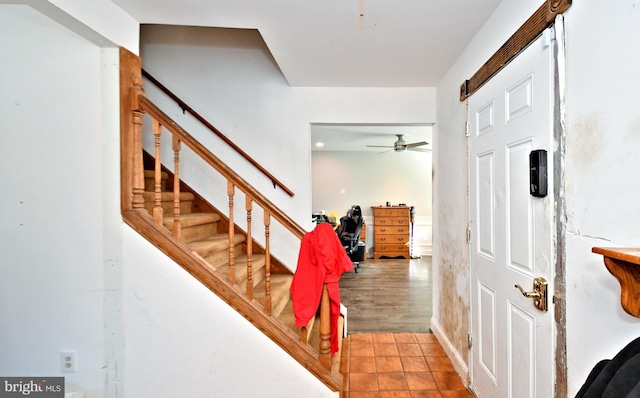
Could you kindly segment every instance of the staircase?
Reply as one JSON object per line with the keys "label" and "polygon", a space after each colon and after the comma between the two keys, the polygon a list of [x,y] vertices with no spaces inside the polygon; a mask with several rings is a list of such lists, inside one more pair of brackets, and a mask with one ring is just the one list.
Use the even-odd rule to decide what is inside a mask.
{"label": "staircase", "polygon": [[[229,262],[230,243],[228,237],[228,222],[222,222],[224,217],[186,187],[190,191],[180,193],[181,213],[180,211],[181,236],[180,240],[196,255],[204,259],[207,269],[218,274],[221,279],[230,282],[229,276],[232,271],[233,285],[242,292],[246,289],[252,293],[252,303],[265,310],[266,274],[266,257],[264,253],[252,253],[251,258],[247,255],[247,236],[236,228],[233,240],[234,263],[232,267]],[[300,330],[295,325],[292,305],[289,299],[289,289],[293,276],[287,269],[279,266],[276,271],[270,273],[271,315],[281,321],[295,334]],[[145,208],[151,216],[155,206],[155,183],[153,170],[146,170],[144,174],[145,178]],[[174,205],[174,194],[167,190],[168,172],[162,171],[161,176],[161,206],[164,214],[172,214]],[[163,216],[163,224],[167,231],[172,231],[174,222],[173,216]],[[252,242],[253,247],[257,246],[257,242]]]}
{"label": "staircase", "polygon": [[[297,224],[173,121],[145,97],[143,90],[139,57],[121,48],[121,206],[124,221],[242,315],[331,389],[342,394],[344,377],[340,372],[340,352],[330,357],[329,300],[325,285],[317,320],[312,320],[304,329],[297,328],[289,293],[294,265],[287,267],[270,253],[270,228],[272,222],[277,222],[300,240],[306,231]],[[180,150],[184,144],[227,181],[228,209],[221,210],[213,206],[180,179]],[[234,223],[236,189],[244,195],[243,207],[246,212],[246,232]],[[264,229],[264,241],[260,245],[251,231],[254,206],[261,210]],[[161,134],[171,134],[172,158],[165,164],[161,158]],[[152,131],[154,147],[143,150],[143,131]],[[143,115],[152,121],[150,128],[142,129]]]}

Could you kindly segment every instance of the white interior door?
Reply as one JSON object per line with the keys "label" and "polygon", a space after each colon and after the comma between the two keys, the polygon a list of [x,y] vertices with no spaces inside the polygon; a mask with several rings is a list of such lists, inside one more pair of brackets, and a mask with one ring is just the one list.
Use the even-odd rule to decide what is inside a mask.
{"label": "white interior door", "polygon": [[[470,130],[469,145],[471,298],[472,357],[470,370],[472,387],[479,397],[500,398],[553,397],[554,372],[554,327],[552,298],[555,254],[553,242],[554,224],[552,96],[553,92],[553,51],[541,37],[468,99]],[[530,152],[539,149],[547,150],[548,195],[542,198],[530,195]],[[536,277],[542,277],[548,281],[548,312],[534,308],[534,299],[524,297],[515,285],[519,285],[531,292]]]}

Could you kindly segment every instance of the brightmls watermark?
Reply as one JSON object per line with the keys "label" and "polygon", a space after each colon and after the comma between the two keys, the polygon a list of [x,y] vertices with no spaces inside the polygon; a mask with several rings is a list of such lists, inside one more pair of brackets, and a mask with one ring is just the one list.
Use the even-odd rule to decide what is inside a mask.
{"label": "brightmls watermark", "polygon": [[30,396],[28,397],[47,398],[64,398],[65,393],[64,388],[64,377],[0,377],[0,398],[12,398]]}

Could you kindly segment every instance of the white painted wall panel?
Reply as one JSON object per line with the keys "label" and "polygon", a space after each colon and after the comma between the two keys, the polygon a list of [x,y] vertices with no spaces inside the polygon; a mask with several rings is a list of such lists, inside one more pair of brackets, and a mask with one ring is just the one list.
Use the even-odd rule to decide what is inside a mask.
{"label": "white painted wall panel", "polygon": [[[105,124],[101,122],[103,107],[101,92],[114,93],[117,72],[113,70],[111,83],[101,72],[102,63],[115,60],[94,45],[27,6],[0,5],[0,45],[4,55],[0,70],[0,182],[3,191],[0,197],[0,245],[2,252],[0,287],[0,336],[0,374],[4,376],[66,376],[67,390],[83,390],[91,398],[104,396],[106,354],[105,343],[104,235],[112,227],[104,224],[107,217],[102,206],[104,192],[102,146],[106,136],[118,130],[104,131]],[[78,372],[61,374],[60,350],[76,350],[78,365]],[[116,252],[112,260],[117,262]]]}

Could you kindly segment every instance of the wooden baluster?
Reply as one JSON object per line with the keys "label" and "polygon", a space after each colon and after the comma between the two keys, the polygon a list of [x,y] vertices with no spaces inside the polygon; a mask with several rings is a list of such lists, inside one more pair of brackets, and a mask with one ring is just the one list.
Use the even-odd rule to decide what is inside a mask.
{"label": "wooden baluster", "polygon": [[228,225],[229,247],[229,263],[228,276],[230,284],[235,284],[235,272],[234,267],[235,263],[234,232],[235,234],[234,211],[234,195],[235,187],[231,181],[228,181],[228,187],[227,191],[229,199],[229,208]]}
{"label": "wooden baluster", "polygon": [[252,199],[246,195],[245,206],[247,214],[247,241],[246,245],[247,249],[247,276],[246,293],[249,300],[253,300],[253,288],[252,265],[252,234],[251,230],[252,214]]}
{"label": "wooden baluster", "polygon": [[264,209],[265,240],[265,261],[266,259],[265,268],[265,302],[264,304],[267,314],[271,315],[271,289],[270,282],[271,284],[270,261],[270,213]]}
{"label": "wooden baluster", "polygon": [[181,213],[180,206],[180,159],[181,141],[177,136],[173,135],[172,142],[172,148],[174,152],[174,172],[173,191],[174,195],[173,216],[173,224],[172,233],[175,239],[181,239],[181,224],[180,217]]}
{"label": "wooden baluster", "polygon": [[307,339],[307,329],[306,327],[302,327],[301,330],[301,341],[303,344],[307,344],[308,340]]}
{"label": "wooden baluster", "polygon": [[144,204],[144,169],[143,160],[142,137],[142,120],[144,113],[138,110],[133,110],[133,140],[132,144],[133,148],[132,159],[132,208],[135,210],[147,213]]}
{"label": "wooden baluster", "polygon": [[162,127],[159,121],[153,119],[153,129],[155,152],[154,182],[154,200],[153,217],[157,225],[162,226],[163,222],[162,195],[162,180],[161,157],[161,149],[160,151]]}
{"label": "wooden baluster", "polygon": [[331,343],[330,339],[331,335],[330,316],[330,300],[327,285],[323,283],[323,288],[320,306],[320,323],[319,328],[320,336],[319,359],[321,365],[330,370],[331,368]]}

